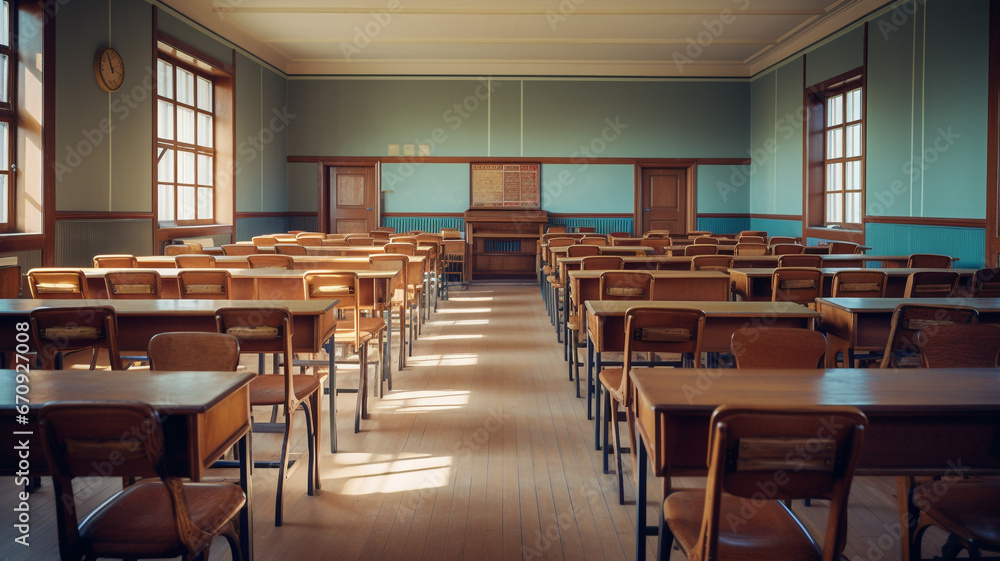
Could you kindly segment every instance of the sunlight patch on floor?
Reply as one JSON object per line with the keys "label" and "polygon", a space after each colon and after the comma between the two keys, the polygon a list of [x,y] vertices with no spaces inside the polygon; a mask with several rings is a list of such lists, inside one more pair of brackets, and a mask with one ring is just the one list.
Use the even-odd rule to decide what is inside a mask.
{"label": "sunlight patch on floor", "polygon": [[447,355],[415,355],[407,359],[407,363],[414,366],[426,367],[429,366],[461,366],[476,365],[478,362],[478,354],[449,354]]}
{"label": "sunlight patch on floor", "polygon": [[406,392],[391,393],[372,405],[372,409],[381,412],[408,413],[419,413],[462,408],[469,404],[469,391],[410,391]]}
{"label": "sunlight patch on floor", "polygon": [[324,485],[325,490],[329,481],[333,491],[345,495],[365,495],[379,493],[392,493],[443,487],[449,483],[452,473],[453,458],[449,456],[432,456],[424,454],[402,453],[397,455],[339,452],[336,456],[335,465],[331,466],[331,462],[326,462]]}
{"label": "sunlight patch on floor", "polygon": [[475,319],[473,320],[436,320],[428,321],[425,325],[444,326],[468,326],[475,325],[480,326],[489,324],[489,319]]}
{"label": "sunlight patch on floor", "polygon": [[423,335],[418,339],[421,341],[435,341],[446,340],[469,339],[480,339],[485,336],[482,334],[455,334],[451,335],[443,335],[431,336]]}
{"label": "sunlight patch on floor", "polygon": [[476,313],[487,314],[491,312],[493,308],[486,307],[481,308],[467,308],[445,309],[440,309],[435,313],[440,314],[467,314]]}
{"label": "sunlight patch on floor", "polygon": [[476,302],[481,301],[491,301],[495,299],[491,296],[481,297],[460,297],[452,296],[445,301],[456,301],[467,302],[472,301]]}

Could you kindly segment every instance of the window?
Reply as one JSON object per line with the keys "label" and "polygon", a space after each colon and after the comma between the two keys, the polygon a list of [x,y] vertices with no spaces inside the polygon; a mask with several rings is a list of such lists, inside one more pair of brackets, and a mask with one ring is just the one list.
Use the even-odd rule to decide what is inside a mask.
{"label": "window", "polygon": [[160,55],[157,67],[157,213],[159,222],[172,222],[179,225],[213,223],[215,216],[215,181],[216,175],[214,77],[182,62]]}
{"label": "window", "polygon": [[16,61],[12,40],[16,35],[12,27],[15,18],[11,17],[11,3],[3,0],[0,15],[0,195],[0,232],[13,231],[15,190],[14,178],[11,163],[15,161],[13,150],[16,143],[12,140],[16,138],[16,109],[14,101],[15,89],[13,83],[16,73],[11,70],[11,65]]}
{"label": "window", "polygon": [[863,135],[862,88],[858,86],[838,92],[828,92],[825,101],[825,118],[824,131],[825,147],[824,164],[825,226],[848,227],[861,224],[863,192]]}

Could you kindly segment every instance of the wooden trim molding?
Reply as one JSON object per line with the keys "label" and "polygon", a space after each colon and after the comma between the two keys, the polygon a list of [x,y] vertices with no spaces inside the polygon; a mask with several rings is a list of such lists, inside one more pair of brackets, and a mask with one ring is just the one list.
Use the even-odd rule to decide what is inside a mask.
{"label": "wooden trim molding", "polygon": [[155,215],[151,212],[120,212],[98,211],[57,211],[55,214],[55,221],[84,220],[153,220]]}
{"label": "wooden trim molding", "polygon": [[866,223],[873,223],[931,226],[948,227],[975,228],[986,228],[987,224],[987,219],[979,219],[919,217],[867,216]]}
{"label": "wooden trim molding", "polygon": [[[46,254],[45,248],[49,243],[49,238],[53,237],[38,233],[11,233],[0,236],[0,253],[8,252],[41,250],[43,253],[43,259]],[[52,266],[49,263],[44,266]]]}
{"label": "wooden trim molding", "polygon": [[586,218],[593,218],[598,219],[602,218],[615,219],[634,218],[634,215],[630,213],[548,213],[549,218],[565,219]]}
{"label": "wooden trim molding", "polygon": [[380,156],[376,157],[364,156],[288,156],[287,163],[312,163],[348,165],[371,164],[372,162],[389,163],[498,163],[502,162],[515,163],[623,165],[640,165],[650,167],[665,165],[750,165],[750,158],[590,158],[556,157],[535,158],[525,157],[444,157]]}
{"label": "wooden trim molding", "polygon": [[698,212],[696,217],[699,218],[727,219],[739,219],[744,218],[748,219],[752,216],[748,213],[702,213]]}
{"label": "wooden trim molding", "polygon": [[263,218],[284,217],[313,217],[317,215],[317,211],[287,211],[283,212],[236,212],[235,217],[237,220],[242,219]]}
{"label": "wooden trim molding", "polygon": [[780,220],[800,221],[804,220],[803,219],[802,215],[769,214],[762,214],[752,213],[748,216],[752,219]]}

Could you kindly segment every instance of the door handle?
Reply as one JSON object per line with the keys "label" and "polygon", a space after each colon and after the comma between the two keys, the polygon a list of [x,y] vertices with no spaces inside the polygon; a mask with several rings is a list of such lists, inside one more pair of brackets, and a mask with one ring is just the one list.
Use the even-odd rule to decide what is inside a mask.
{"label": "door handle", "polygon": [[373,209],[370,207],[369,207],[365,210],[370,211]]}
{"label": "door handle", "polygon": [[644,208],[643,211],[651,211],[651,208]]}

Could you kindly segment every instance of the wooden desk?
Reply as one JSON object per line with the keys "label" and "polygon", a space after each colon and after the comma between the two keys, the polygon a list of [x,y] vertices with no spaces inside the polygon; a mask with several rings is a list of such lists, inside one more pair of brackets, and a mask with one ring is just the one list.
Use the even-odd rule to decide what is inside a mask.
{"label": "wooden desk", "polygon": [[[632,256],[636,255],[641,256],[653,253],[654,249],[650,246],[641,245],[637,246],[622,246],[599,246],[602,255],[609,255]],[[569,246],[558,246],[549,248],[551,259],[555,259],[561,256],[565,256]]]}
{"label": "wooden desk", "polygon": [[[0,474],[10,476],[18,474],[20,459],[14,448],[27,439],[31,475],[47,475],[48,471],[38,429],[38,411],[45,402],[69,400],[97,402],[124,400],[148,403],[162,416],[166,464],[171,474],[198,481],[206,476],[208,468],[233,445],[237,445],[240,453],[240,485],[246,495],[246,502],[240,514],[240,541],[246,559],[253,559],[252,489],[249,467],[252,461],[249,443],[250,424],[249,383],[255,374],[247,372],[162,372],[54,371],[34,370],[30,372],[29,410],[25,424],[18,423],[15,398],[17,394],[16,371],[0,369]],[[156,473],[136,473],[137,477],[155,477]]]}
{"label": "wooden desk", "polygon": [[[592,403],[594,408],[595,430],[599,437],[600,421],[600,384],[596,383],[597,375],[605,364],[600,357],[605,352],[622,352],[624,348],[624,314],[627,309],[637,305],[670,308],[691,308],[703,310],[707,316],[703,336],[703,352],[729,352],[732,334],[740,329],[755,327],[766,329],[770,327],[784,327],[811,328],[819,313],[799,304],[784,302],[748,302],[664,301],[642,302],[589,300],[586,302],[588,419],[590,418]],[[594,439],[596,448],[600,449],[599,440]],[[590,402],[591,389],[595,400]]]}
{"label": "wooden desk", "polygon": [[911,303],[938,305],[960,305],[973,307],[980,312],[980,323],[1000,323],[1000,298],[926,298],[916,299],[894,298],[824,298],[816,299],[817,311],[823,315],[818,328],[827,333],[827,365],[832,366],[838,352],[844,352],[845,366],[854,366],[854,351],[873,351],[882,350],[886,345],[893,312],[898,304]]}
{"label": "wooden desk", "polygon": [[[664,493],[669,493],[671,476],[705,475],[710,414],[722,404],[747,404],[777,406],[848,405],[860,408],[868,417],[869,423],[856,475],[942,475],[957,463],[968,470],[963,475],[1000,474],[1000,369],[914,369],[903,376],[891,370],[872,369],[764,370],[635,368],[630,374],[635,386],[638,469],[636,559],[645,559],[645,536],[656,534],[656,526],[647,526],[647,469],[650,462],[656,475],[664,478]],[[908,559],[907,493],[899,493],[902,533],[902,559]]]}
{"label": "wooden desk", "polygon": [[[258,300],[198,300],[194,299],[128,300],[95,299],[83,300],[43,299],[0,300],[0,351],[12,351],[7,347],[15,342],[17,323],[26,321],[31,310],[40,307],[77,307],[111,306],[117,311],[119,332],[118,339],[120,349],[146,349],[151,338],[158,333],[170,331],[216,332],[215,312],[221,307],[249,307],[270,306],[288,308],[293,317],[292,351],[298,353],[317,353],[323,350],[325,342],[331,344],[336,327],[336,306],[339,300],[277,300],[265,302]],[[330,432],[331,452],[336,452],[337,439],[335,407],[336,381],[332,374],[335,370],[334,354],[330,352],[329,377]]]}
{"label": "wooden desk", "polygon": [[536,244],[542,237],[545,226],[548,221],[548,213],[540,209],[470,209],[463,213],[468,252],[466,256],[465,282],[481,278],[530,278],[536,272]]}
{"label": "wooden desk", "polygon": [[[771,275],[775,269],[761,268],[752,268],[748,269],[734,268],[730,270],[733,294],[739,296],[745,300],[769,301],[771,297]],[[977,269],[924,269],[893,267],[870,270],[880,270],[887,273],[886,286],[886,297],[903,297],[908,276],[915,271],[937,270],[944,271],[957,271],[961,277],[960,283],[968,283]],[[826,297],[831,295],[833,274],[845,268],[829,268],[825,267],[821,269],[823,276],[823,285],[822,294]]]}

